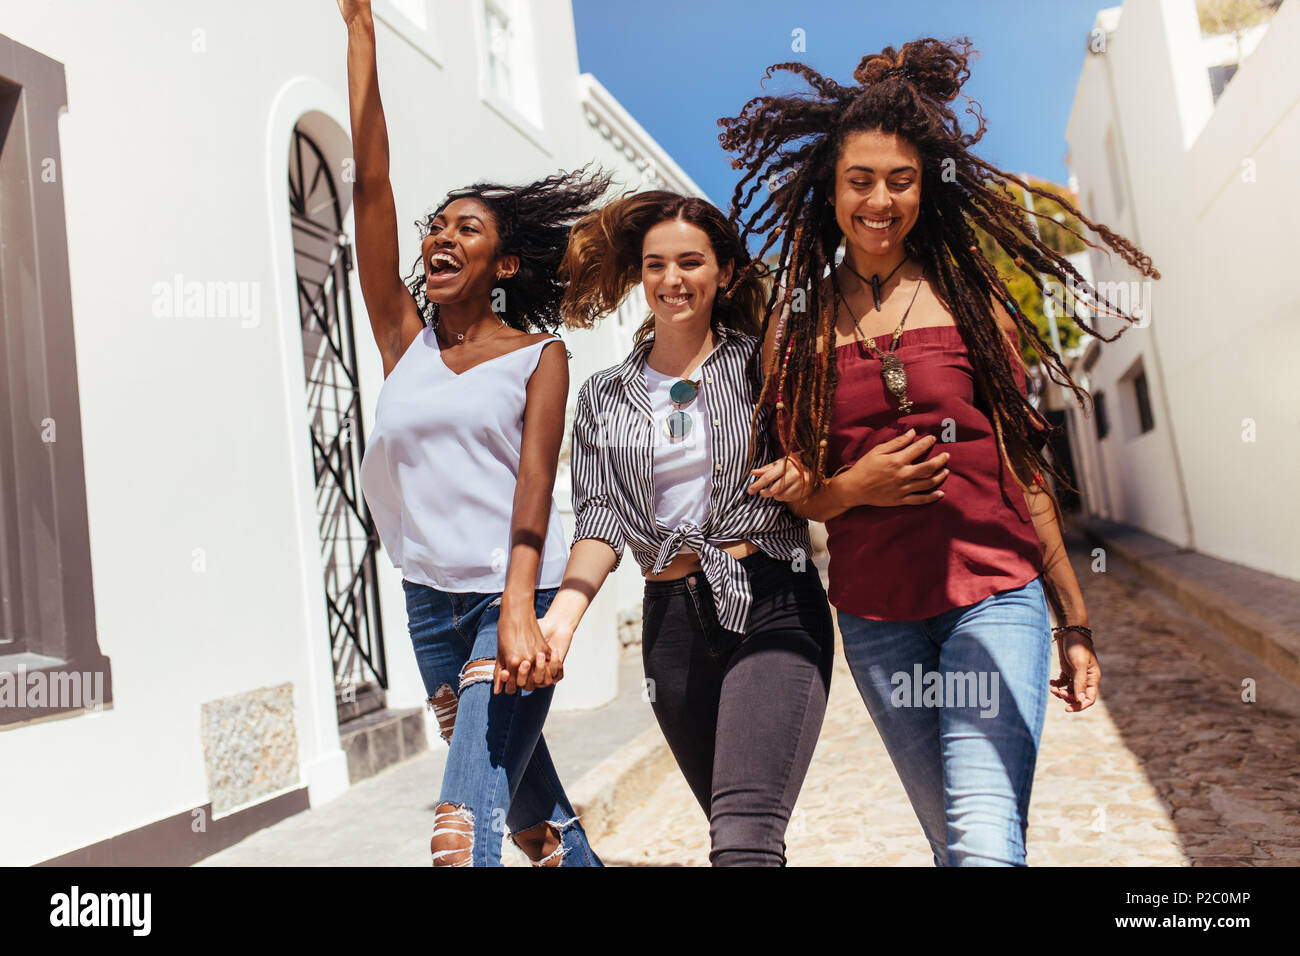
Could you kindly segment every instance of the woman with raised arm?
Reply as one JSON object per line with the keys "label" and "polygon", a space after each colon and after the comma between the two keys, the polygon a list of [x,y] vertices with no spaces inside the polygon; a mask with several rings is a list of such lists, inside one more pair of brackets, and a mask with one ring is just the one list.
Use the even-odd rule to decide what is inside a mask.
{"label": "woman with raised arm", "polygon": [[626,197],[581,220],[574,229],[561,273],[569,283],[562,309],[569,326],[586,327],[615,309],[639,281],[651,311],[625,361],[586,380],[577,399],[572,444],[575,538],[563,585],[541,624],[554,652],[562,659],[590,602],[629,545],[645,578],[642,642],[643,660],[652,709],[682,773],[709,821],[713,866],[784,866],[786,828],[817,741],[825,710],[833,652],[833,623],[818,572],[811,562],[807,525],[772,496],[798,492],[799,472],[769,457],[766,431],[755,427],[755,402],[761,382],[758,324],[765,294],[761,279],[746,269],[750,256],[723,214],[701,199],[656,190]]}
{"label": "woman with raised arm", "polygon": [[[599,865],[558,779],[541,733],[560,668],[537,624],[559,586],[567,554],[552,491],[563,426],[568,385],[567,356],[555,329],[562,287],[556,276],[569,228],[608,187],[608,179],[570,173],[515,188],[483,183],[451,192],[421,225],[421,256],[405,283],[401,277],[395,202],[390,182],[387,129],[378,87],[373,17],[366,0],[338,0],[348,31],[348,76],[356,178],[354,194],[359,279],[386,376],[361,469],[362,486],[382,541],[403,576],[410,634],[430,705],[450,746],[430,846],[434,865],[501,865],[502,818],[517,845],[538,865]],[[499,665],[513,675],[506,685],[494,679]]]}
{"label": "woman with raised arm", "polygon": [[[790,498],[793,509],[827,524],[830,586],[849,666],[940,865],[1023,865],[1030,793],[1049,686],[1051,643],[1055,633],[1061,674],[1049,688],[1073,712],[1096,701],[1100,675],[1084,603],[1062,541],[1057,504],[1043,476],[1060,477],[1041,451],[1049,426],[1027,398],[1018,338],[1026,336],[1051,376],[1083,399],[1057,354],[1015,304],[997,270],[980,251],[978,236],[990,236],[1041,289],[1045,275],[1078,289],[1083,305],[1116,316],[1069,262],[1039,239],[1019,202],[1003,188],[1009,180],[1063,204],[1140,274],[1159,276],[1140,250],[1062,201],[991,166],[969,152],[986,127],[967,135],[949,106],[968,76],[969,42],[925,39],[864,57],[847,87],[795,62],[770,67],[805,79],[812,91],[756,97],[735,118],[720,120],[722,144],[744,172],[732,205],[744,235],[767,234],[759,259],[780,240],[777,285],[769,300],[763,331],[774,353],[764,392],[776,407],[778,442],[810,468],[810,494]],[[943,498],[925,508],[884,506],[864,493],[863,464],[884,444],[917,434],[942,441],[942,452],[922,462],[942,465]],[[919,478],[914,488],[930,493],[932,478]],[[1050,627],[1049,601],[1059,625]]]}

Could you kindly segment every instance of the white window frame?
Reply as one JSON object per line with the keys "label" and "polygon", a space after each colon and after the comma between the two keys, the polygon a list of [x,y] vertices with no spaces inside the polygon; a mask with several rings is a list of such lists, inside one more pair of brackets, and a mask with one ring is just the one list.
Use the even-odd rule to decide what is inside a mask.
{"label": "white window frame", "polygon": [[[374,0],[373,9],[374,16],[412,45],[439,68],[443,68],[443,56],[437,28],[438,19],[435,10],[435,0]],[[422,8],[425,22],[423,26],[411,18],[401,7],[409,5]]]}
{"label": "white window frame", "polygon": [[[473,7],[479,59],[479,86],[481,100],[548,155],[553,154],[553,146],[544,124],[544,111],[540,88],[540,74],[532,5],[524,0],[474,0]],[[504,97],[495,90],[491,75],[489,50],[490,38],[487,31],[487,14],[489,6],[499,11],[508,21],[512,38],[509,56],[512,91],[510,97]]]}

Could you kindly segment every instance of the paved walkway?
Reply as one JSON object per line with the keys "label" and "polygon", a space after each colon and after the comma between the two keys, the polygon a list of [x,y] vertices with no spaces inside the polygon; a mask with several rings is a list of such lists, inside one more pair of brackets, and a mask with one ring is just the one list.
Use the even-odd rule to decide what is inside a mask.
{"label": "paved walkway", "polygon": [[[1258,670],[1257,662],[1227,648],[1210,630],[1113,561],[1107,573],[1091,573],[1086,545],[1072,538],[1071,552],[1088,604],[1103,666],[1102,701],[1082,714],[1067,714],[1058,698],[1050,699],[1031,808],[1027,855],[1030,865],[1300,865],[1300,707],[1295,690]],[[790,865],[931,865],[931,858],[920,828],[839,652],[826,722],[787,837]],[[707,866],[708,826],[679,774],[671,776],[596,847],[608,864]],[[1261,695],[1256,703],[1242,701],[1242,680],[1256,679]]]}
{"label": "paved walkway", "polygon": [[[428,753],[394,766],[356,784],[333,801],[295,815],[199,862],[197,866],[430,866],[429,839],[448,747],[436,739]],[[568,789],[588,771],[654,723],[652,711],[640,698],[641,668],[639,655],[628,655],[620,666],[620,696],[608,705],[594,710],[550,714],[544,732],[560,777]],[[510,866],[528,866],[527,858],[508,841],[504,841],[503,859]]]}

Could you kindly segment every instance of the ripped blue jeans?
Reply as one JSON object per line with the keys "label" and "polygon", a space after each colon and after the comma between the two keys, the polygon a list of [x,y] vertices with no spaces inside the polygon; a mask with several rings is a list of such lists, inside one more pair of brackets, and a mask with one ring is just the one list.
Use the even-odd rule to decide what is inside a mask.
{"label": "ripped blue jeans", "polygon": [[[534,863],[570,866],[601,866],[563,790],[541,732],[555,688],[512,694],[493,694],[493,674],[497,653],[497,629],[501,594],[447,592],[404,580],[408,625],[420,673],[443,737],[451,743],[435,816],[434,833],[473,834],[469,862],[461,862],[466,854],[446,851],[462,865],[501,866],[502,836],[507,831],[516,836],[547,823],[558,834],[561,842],[550,856]],[[542,617],[556,593],[556,589],[536,591],[535,612]]]}

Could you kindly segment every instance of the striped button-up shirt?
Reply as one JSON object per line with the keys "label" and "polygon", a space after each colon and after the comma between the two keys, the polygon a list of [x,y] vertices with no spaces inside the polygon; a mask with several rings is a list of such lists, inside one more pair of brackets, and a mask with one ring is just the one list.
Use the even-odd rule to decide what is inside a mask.
{"label": "striped button-up shirt", "polygon": [[752,383],[760,372],[761,355],[757,338],[724,329],[715,332],[716,346],[700,367],[701,392],[707,396],[712,457],[711,512],[704,528],[688,522],[676,528],[664,528],[656,519],[653,462],[656,423],[641,368],[653,344],[652,336],[639,344],[621,364],[592,375],[580,389],[574,418],[571,468],[576,542],[587,537],[603,540],[616,552],[616,568],[627,543],[644,573],[660,573],[684,546],[696,552],[715,599],[720,626],[743,634],[752,598],[748,577],[740,562],[717,545],[746,539],[772,558],[807,560],[811,551],[807,520],[794,517],[782,502],[745,491],[754,479],[749,470],[771,461],[765,420],[760,419],[752,467],[750,456],[751,417],[755,407]]}

